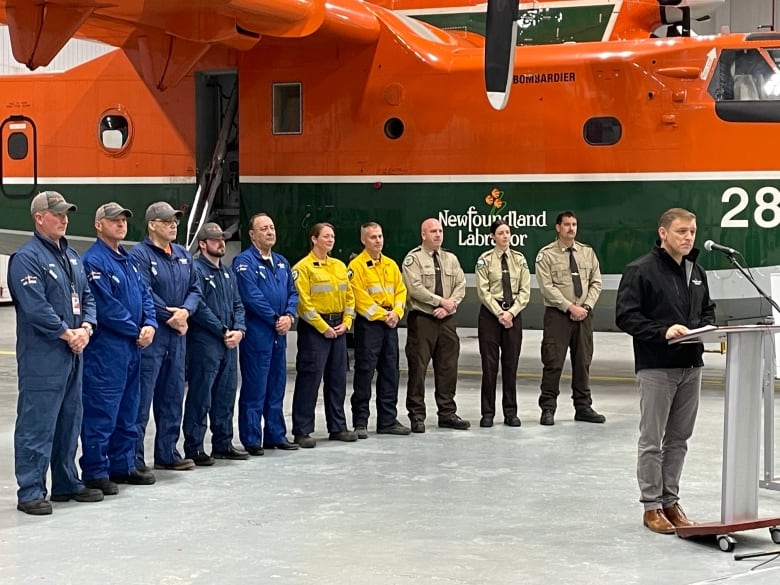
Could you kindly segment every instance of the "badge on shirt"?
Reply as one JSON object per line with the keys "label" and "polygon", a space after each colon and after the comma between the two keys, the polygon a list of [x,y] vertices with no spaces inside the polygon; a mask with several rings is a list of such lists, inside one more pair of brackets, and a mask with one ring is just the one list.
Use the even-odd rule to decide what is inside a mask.
{"label": "badge on shirt", "polygon": [[347,276],[349,280],[352,280],[354,274],[352,270],[350,268],[347,272]]}
{"label": "badge on shirt", "polygon": [[240,264],[235,267],[236,272],[242,272],[247,270],[248,269],[248,265],[246,264]]}
{"label": "badge on shirt", "polygon": [[71,301],[72,299],[72,314],[75,316],[81,315],[81,308],[79,296],[75,290],[72,290]]}
{"label": "badge on shirt", "polygon": [[32,275],[25,275],[25,276],[21,278],[21,284],[24,286],[37,284],[38,280],[36,276]]}
{"label": "badge on shirt", "polygon": [[414,262],[414,258],[411,256],[407,256],[404,260],[403,264],[405,265],[403,266],[411,266]]}
{"label": "badge on shirt", "polygon": [[485,262],[483,258],[479,257],[476,263],[475,270],[479,270],[485,266]]}
{"label": "badge on shirt", "polygon": [[186,258],[182,258],[178,259],[179,263],[183,265],[187,265],[188,263],[188,259]]}
{"label": "badge on shirt", "polygon": [[544,252],[539,252],[539,253],[536,258],[536,262],[538,262],[542,260],[544,254],[542,253]]}
{"label": "badge on shirt", "polygon": [[293,269],[291,272],[293,280],[297,280],[299,273],[297,269]]}

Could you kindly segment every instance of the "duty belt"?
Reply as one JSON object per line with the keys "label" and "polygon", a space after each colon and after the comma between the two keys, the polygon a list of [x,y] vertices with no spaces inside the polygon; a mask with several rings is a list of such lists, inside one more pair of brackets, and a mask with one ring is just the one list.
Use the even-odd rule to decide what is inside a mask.
{"label": "duty belt", "polygon": [[513,302],[506,302],[501,300],[497,300],[502,310],[506,310],[510,309],[513,304]]}
{"label": "duty belt", "polygon": [[324,321],[330,325],[336,325],[340,324],[343,320],[343,313],[339,312],[340,313],[325,313],[327,314],[320,313],[320,315]]}

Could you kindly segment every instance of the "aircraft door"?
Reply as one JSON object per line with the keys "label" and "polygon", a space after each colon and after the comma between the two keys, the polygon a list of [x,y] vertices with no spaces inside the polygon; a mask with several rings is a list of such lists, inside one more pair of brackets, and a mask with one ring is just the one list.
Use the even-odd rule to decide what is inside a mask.
{"label": "aircraft door", "polygon": [[37,146],[37,129],[33,120],[25,115],[11,115],[0,123],[0,191],[4,197],[15,199],[26,199],[32,196],[38,189]]}

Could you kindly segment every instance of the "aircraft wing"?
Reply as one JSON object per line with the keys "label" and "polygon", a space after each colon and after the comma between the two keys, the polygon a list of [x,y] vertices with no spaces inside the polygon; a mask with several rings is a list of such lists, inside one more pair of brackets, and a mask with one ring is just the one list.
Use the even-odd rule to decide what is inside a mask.
{"label": "aircraft wing", "polygon": [[14,58],[32,70],[49,64],[70,38],[77,35],[139,52],[141,61],[148,60],[147,72],[156,77],[153,83],[162,89],[178,82],[208,50],[215,46],[247,50],[259,42],[263,36],[290,38],[305,37],[322,30],[359,42],[374,42],[379,34],[379,23],[375,15],[359,0],[222,0],[37,0],[0,0],[0,19],[8,24]]}

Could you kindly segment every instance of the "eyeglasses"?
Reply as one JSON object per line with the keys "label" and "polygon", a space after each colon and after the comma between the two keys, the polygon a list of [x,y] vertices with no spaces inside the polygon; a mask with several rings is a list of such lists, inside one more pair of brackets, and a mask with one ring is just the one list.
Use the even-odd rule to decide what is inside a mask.
{"label": "eyeglasses", "polygon": [[156,219],[152,220],[152,221],[164,224],[169,226],[173,225],[177,225],[178,226],[180,222],[180,218],[173,218],[171,219]]}

